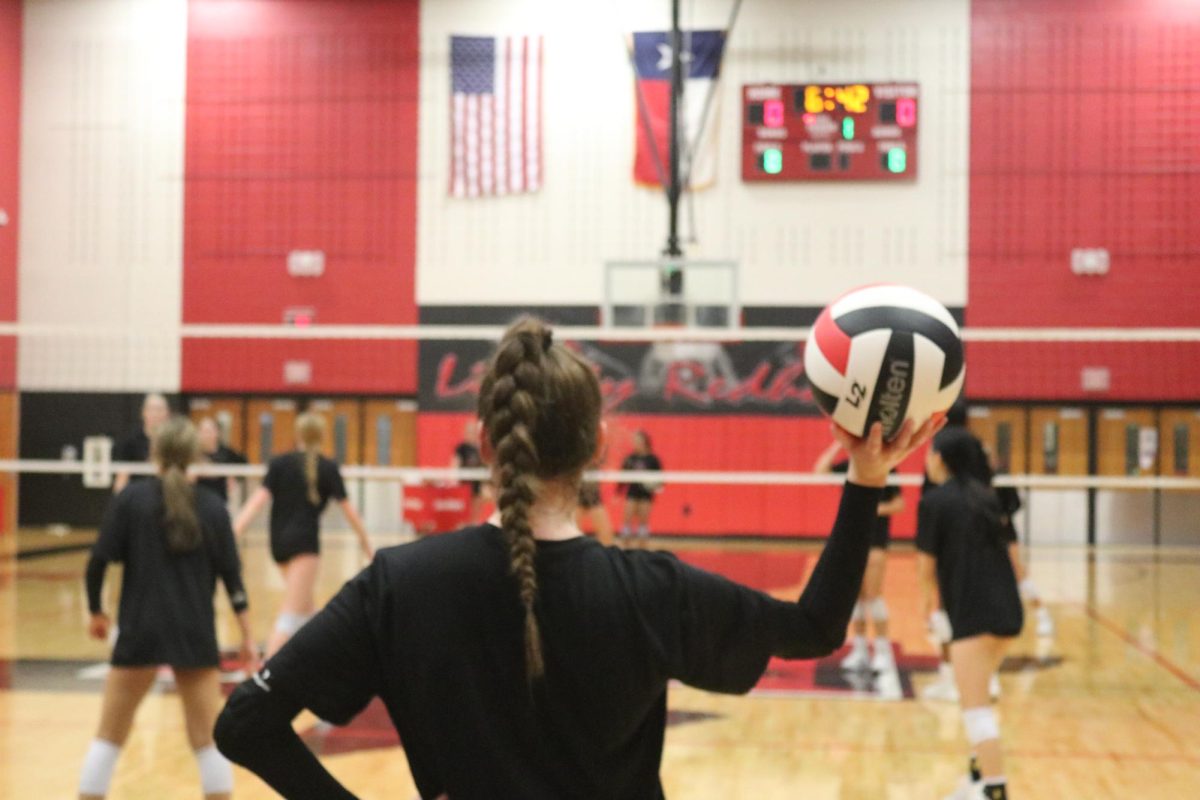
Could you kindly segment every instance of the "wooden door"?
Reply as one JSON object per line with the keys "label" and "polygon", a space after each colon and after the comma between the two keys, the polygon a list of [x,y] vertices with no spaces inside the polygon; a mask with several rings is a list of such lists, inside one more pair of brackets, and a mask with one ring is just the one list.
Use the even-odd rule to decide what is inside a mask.
{"label": "wooden door", "polygon": [[328,457],[332,458],[340,464],[361,464],[361,421],[362,409],[360,401],[347,399],[316,399],[308,404],[306,411],[320,414],[325,420],[326,425],[322,451]]}
{"label": "wooden door", "polygon": [[1084,409],[1075,407],[1040,407],[1029,410],[1030,433],[1029,438],[1031,448],[1028,457],[1031,474],[1084,475],[1088,474],[1088,426],[1087,415]]}
{"label": "wooden door", "polygon": [[271,457],[285,453],[295,448],[294,424],[297,413],[297,406],[294,400],[282,398],[253,398],[247,401],[246,410],[246,453],[250,463],[266,463]]}
{"label": "wooden door", "polygon": [[416,405],[413,401],[376,399],[364,402],[364,463],[373,466],[410,466],[416,463]]}
{"label": "wooden door", "polygon": [[1159,428],[1154,410],[1147,408],[1103,408],[1098,413],[1097,428],[1098,474],[1106,476],[1145,476],[1158,474]]}
{"label": "wooden door", "polygon": [[221,432],[221,441],[227,446],[240,453],[246,453],[246,426],[245,422],[246,402],[243,398],[222,397],[218,398],[191,398],[188,402],[189,417],[197,424],[205,417],[210,417],[215,420]]}
{"label": "wooden door", "polygon": [[[11,552],[15,550],[18,491],[17,473],[12,471],[0,474],[0,486],[2,509],[0,520],[0,552]],[[16,459],[18,455],[19,397],[16,392],[2,392],[0,396],[0,459]]]}
{"label": "wooden door", "polygon": [[1160,472],[1164,476],[1187,477],[1200,477],[1200,409],[1183,409],[1171,408],[1161,410],[1159,426]]}
{"label": "wooden door", "polygon": [[972,406],[969,412],[969,428],[984,444],[993,460],[997,474],[1022,474],[1028,470],[1027,448],[1028,416],[1025,408],[1018,406]]}

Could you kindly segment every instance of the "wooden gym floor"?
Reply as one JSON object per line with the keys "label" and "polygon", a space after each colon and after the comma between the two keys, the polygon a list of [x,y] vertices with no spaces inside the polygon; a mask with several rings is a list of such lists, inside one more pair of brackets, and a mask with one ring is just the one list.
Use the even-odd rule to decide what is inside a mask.
{"label": "wooden gym floor", "polygon": [[[1041,642],[1029,630],[1012,649],[1002,675],[1001,719],[1008,750],[1011,794],[1020,800],[1128,798],[1147,800],[1200,797],[1200,617],[1194,610],[1200,595],[1200,551],[1034,549],[1031,569],[1057,620],[1055,640]],[[932,651],[918,618],[913,552],[894,548],[885,581],[900,669],[881,680],[847,681],[833,658],[817,663],[773,663],[758,692],[745,698],[715,696],[680,686],[670,691],[671,723],[661,772],[670,798],[739,798],[932,800],[952,789],[966,760],[957,707],[920,699],[920,688],[933,679]],[[82,550],[20,558],[0,555],[0,798],[64,798],[73,796],[79,764],[98,718],[105,647],[85,637]],[[184,738],[180,705],[165,680],[144,702],[117,770],[111,797],[168,800],[198,797],[198,776]],[[296,722],[336,775],[363,799],[414,796],[404,757],[378,706],[373,706],[348,728],[321,733],[306,714]],[[811,544],[756,545],[675,543],[674,549],[690,561],[783,596],[795,596],[818,554]],[[260,537],[251,536],[244,555],[259,636],[269,630],[281,585]],[[327,598],[360,564],[349,537],[328,536],[319,592]],[[86,540],[20,533],[19,548],[45,550]],[[238,770],[236,797],[249,799],[275,796],[252,776]],[[222,593],[221,641],[232,645],[235,631]]]}

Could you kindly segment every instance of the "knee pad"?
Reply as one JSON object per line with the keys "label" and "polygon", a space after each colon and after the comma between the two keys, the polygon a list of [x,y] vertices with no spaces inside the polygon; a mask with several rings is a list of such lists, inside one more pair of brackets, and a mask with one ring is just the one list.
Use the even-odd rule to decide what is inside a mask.
{"label": "knee pad", "polygon": [[929,628],[932,639],[939,644],[949,644],[953,638],[953,633],[951,624],[948,615],[945,610],[940,609],[935,611],[930,615],[929,624]]}
{"label": "knee pad", "polygon": [[311,614],[306,615],[289,612],[281,612],[277,618],[275,625],[275,630],[283,634],[290,636],[295,634],[312,616]]}
{"label": "knee pad", "polygon": [[983,742],[999,739],[1000,733],[998,721],[994,710],[989,707],[980,707],[964,710],[962,715],[964,726],[968,740],[973,747]]}
{"label": "knee pad", "polygon": [[856,622],[861,622],[865,620],[865,613],[863,601],[857,601],[854,606],[851,617],[851,621]]}
{"label": "knee pad", "polygon": [[1019,590],[1021,598],[1027,602],[1036,602],[1039,598],[1039,593],[1036,585],[1031,578],[1026,578],[1019,583]]}
{"label": "knee pad", "polygon": [[108,794],[113,772],[120,753],[120,746],[100,739],[94,739],[91,743],[84,759],[79,786],[79,794],[103,796]]}
{"label": "knee pad", "polygon": [[876,597],[868,604],[870,616],[873,621],[882,623],[888,621],[888,608],[886,603],[882,597]]}
{"label": "knee pad", "polygon": [[233,790],[233,774],[231,764],[217,749],[213,744],[194,752],[200,773],[203,791],[205,795],[216,794],[231,794]]}

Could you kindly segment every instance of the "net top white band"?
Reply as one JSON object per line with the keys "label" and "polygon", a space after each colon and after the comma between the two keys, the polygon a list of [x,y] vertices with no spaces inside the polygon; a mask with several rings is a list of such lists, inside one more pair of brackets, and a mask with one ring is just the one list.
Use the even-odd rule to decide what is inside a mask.
{"label": "net top white band", "polygon": [[[835,486],[844,482],[846,476],[839,474],[781,471],[631,471],[605,470],[585,473],[585,480],[607,483],[635,483],[713,485]],[[1088,489],[1184,491],[1200,491],[1200,478],[1009,474],[996,476],[995,485],[1034,489]],[[490,473],[485,468],[464,469],[419,467],[346,466],[340,469],[346,480],[401,482],[410,485],[431,482],[488,480]],[[23,459],[19,460],[0,460],[0,471],[19,473],[62,474],[82,474],[97,467],[94,463],[78,461]],[[196,465],[191,471],[198,476],[222,476],[238,478],[261,478],[266,472],[265,465]],[[155,466],[147,463],[110,462],[100,465],[112,471],[134,474],[155,474]],[[924,478],[918,474],[899,474],[891,477],[888,483],[901,486],[921,486]]]}

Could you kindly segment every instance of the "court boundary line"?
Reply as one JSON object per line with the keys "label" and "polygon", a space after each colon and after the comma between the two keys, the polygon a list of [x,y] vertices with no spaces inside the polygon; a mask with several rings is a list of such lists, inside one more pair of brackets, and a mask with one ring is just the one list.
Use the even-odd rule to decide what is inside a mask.
{"label": "court boundary line", "polygon": [[1200,681],[1161,654],[1156,648],[1150,647],[1141,642],[1124,628],[1102,614],[1090,604],[1083,604],[1084,611],[1088,616],[1100,625],[1108,630],[1177,678],[1188,688],[1200,693]]}

